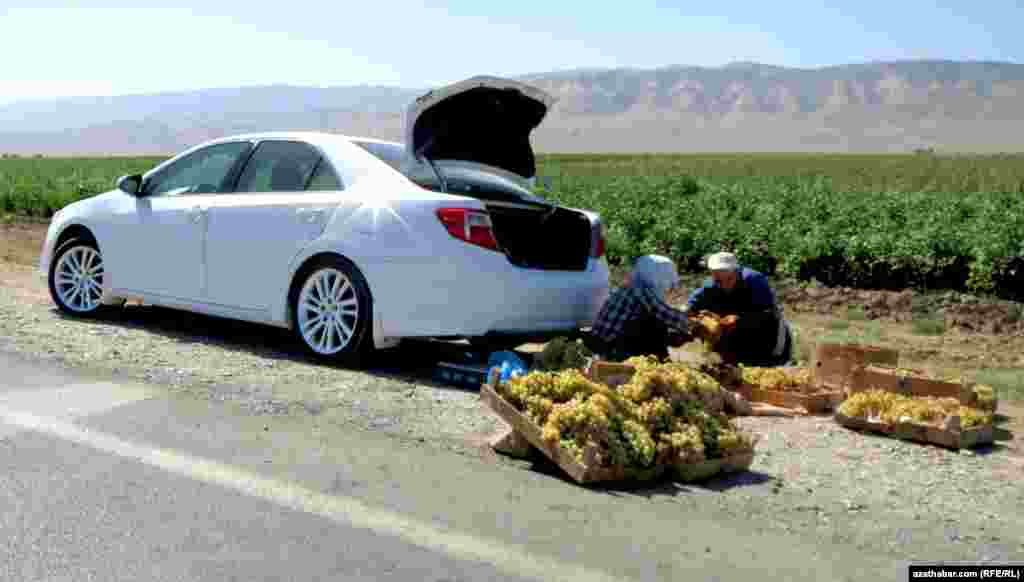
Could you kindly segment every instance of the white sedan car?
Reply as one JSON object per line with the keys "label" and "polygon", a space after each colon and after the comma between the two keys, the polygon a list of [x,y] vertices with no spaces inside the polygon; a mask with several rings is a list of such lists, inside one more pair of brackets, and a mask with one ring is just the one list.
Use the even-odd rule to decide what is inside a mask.
{"label": "white sedan car", "polygon": [[68,205],[52,218],[39,262],[57,308],[71,315],[90,316],[111,310],[129,300],[292,329],[312,353],[355,363],[369,350],[394,346],[403,338],[462,338],[506,346],[589,327],[610,290],[601,221],[595,213],[558,206],[530,193],[536,165],[528,136],[546,114],[553,100],[532,86],[493,77],[475,77],[420,96],[407,110],[404,143],[317,133],[264,133],[218,138],[187,150],[143,174],[120,177],[115,190]]}

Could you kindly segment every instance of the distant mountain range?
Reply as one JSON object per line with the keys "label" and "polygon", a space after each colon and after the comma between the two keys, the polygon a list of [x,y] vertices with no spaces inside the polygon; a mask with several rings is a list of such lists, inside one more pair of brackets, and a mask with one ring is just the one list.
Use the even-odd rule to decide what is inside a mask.
{"label": "distant mountain range", "polygon": [[[535,147],[542,152],[678,152],[743,151],[904,152],[922,148],[966,152],[1024,151],[1024,64],[996,62],[904,61],[863,63],[804,70],[742,61],[715,68],[672,66],[654,69],[584,69],[533,74],[519,77],[555,95],[559,100],[534,136]],[[59,155],[88,154],[170,154],[208,138],[246,131],[314,129],[400,140],[403,107],[428,89],[369,86],[318,88],[272,85],[268,86],[112,97],[29,101],[0,106],[0,153]]]}

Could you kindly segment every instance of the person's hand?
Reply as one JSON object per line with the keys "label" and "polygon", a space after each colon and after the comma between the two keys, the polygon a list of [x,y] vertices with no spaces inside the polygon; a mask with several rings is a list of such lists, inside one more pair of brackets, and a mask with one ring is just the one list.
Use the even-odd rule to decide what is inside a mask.
{"label": "person's hand", "polygon": [[729,315],[722,318],[720,322],[721,329],[725,333],[731,332],[735,330],[737,325],[738,320],[738,316],[734,315]]}

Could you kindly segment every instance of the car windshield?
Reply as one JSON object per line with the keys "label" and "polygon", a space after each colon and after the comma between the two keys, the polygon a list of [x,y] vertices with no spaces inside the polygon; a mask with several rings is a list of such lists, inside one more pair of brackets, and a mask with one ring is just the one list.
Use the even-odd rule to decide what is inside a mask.
{"label": "car windshield", "polygon": [[497,168],[477,163],[460,161],[445,161],[435,162],[434,169],[427,163],[412,157],[402,144],[353,140],[354,143],[392,167],[423,188],[441,192],[443,187],[434,171],[442,175],[448,193],[474,196],[486,192],[539,201],[540,200],[532,191],[528,180]]}

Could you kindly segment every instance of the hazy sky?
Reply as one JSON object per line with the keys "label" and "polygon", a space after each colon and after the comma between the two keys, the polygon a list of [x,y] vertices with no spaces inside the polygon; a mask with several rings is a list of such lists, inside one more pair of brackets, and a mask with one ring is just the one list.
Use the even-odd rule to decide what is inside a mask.
{"label": "hazy sky", "polygon": [[88,9],[76,3],[0,1],[0,103],[21,99],[79,95],[103,95],[262,84],[340,85],[381,84],[421,88],[480,74],[512,75],[582,67],[655,67],[673,64],[716,66],[741,59],[786,66],[812,67],[875,60],[918,58],[1024,61],[1024,0],[804,0],[699,2],[536,0],[422,2],[405,0],[307,2],[299,0],[281,2],[181,0],[165,7],[144,7],[131,2],[89,2]]}

